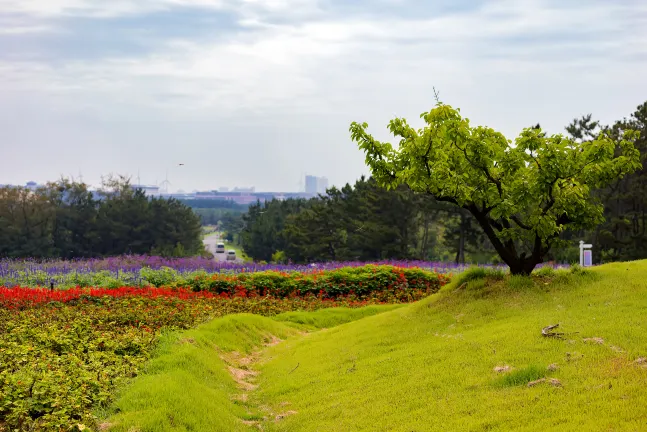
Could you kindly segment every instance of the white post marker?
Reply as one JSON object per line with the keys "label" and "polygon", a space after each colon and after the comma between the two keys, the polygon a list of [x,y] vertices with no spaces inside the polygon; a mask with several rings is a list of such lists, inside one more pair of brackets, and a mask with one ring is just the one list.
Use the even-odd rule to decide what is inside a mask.
{"label": "white post marker", "polygon": [[580,254],[580,265],[584,267],[592,266],[592,244],[586,244],[582,241],[579,242]]}

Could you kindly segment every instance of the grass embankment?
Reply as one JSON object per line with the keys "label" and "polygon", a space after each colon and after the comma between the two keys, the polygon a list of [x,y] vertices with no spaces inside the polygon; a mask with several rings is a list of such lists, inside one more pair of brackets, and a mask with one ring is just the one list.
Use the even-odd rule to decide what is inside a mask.
{"label": "grass embankment", "polygon": [[[113,431],[159,431],[182,430],[205,431],[246,431],[255,420],[260,420],[268,414],[247,401],[248,393],[254,390],[252,362],[258,361],[259,348],[277,343],[283,339],[303,334],[301,330],[313,330],[331,327],[398,308],[403,305],[379,305],[358,309],[338,308],[313,312],[290,312],[277,315],[272,319],[250,314],[239,314],[217,319],[189,331],[168,333],[162,337],[154,359],[145,367],[145,372],[123,391],[111,411],[117,413],[101,424],[101,428]],[[104,418],[108,413],[98,413]]]}
{"label": "grass embankment", "polygon": [[[152,377],[148,387],[137,382],[120,403],[130,424],[142,430],[234,430],[251,427],[240,420],[259,421],[264,431],[301,431],[552,430],[645,430],[647,423],[647,261],[607,265],[592,270],[593,274],[549,275],[534,278],[532,282],[522,278],[459,278],[428,300],[305,336],[293,326],[330,327],[314,319],[309,324],[307,314],[297,314],[291,325],[263,318],[263,331],[288,340],[265,349],[250,368],[256,375],[243,403],[230,401],[246,384],[236,384],[216,355],[205,357],[204,368],[214,368],[210,374],[195,372],[195,376],[216,377],[203,380],[221,391],[219,414],[202,428],[189,426],[210,414],[196,404],[199,392],[188,386],[178,387],[165,398],[153,398],[163,391]],[[566,333],[562,339],[541,336],[542,328],[560,322],[559,331]],[[162,414],[152,413],[122,401],[137,400],[149,409],[153,407]],[[166,427],[148,428],[151,417],[166,421]],[[252,346],[243,341],[229,344],[229,351]],[[227,319],[247,324],[251,317],[233,317]],[[183,352],[175,345],[168,355],[177,356]],[[177,423],[177,416],[187,415],[187,423]],[[221,319],[208,326],[226,326]],[[171,425],[168,415],[175,416],[175,429]],[[128,396],[141,387],[138,397]],[[181,407],[192,406],[184,415]]]}

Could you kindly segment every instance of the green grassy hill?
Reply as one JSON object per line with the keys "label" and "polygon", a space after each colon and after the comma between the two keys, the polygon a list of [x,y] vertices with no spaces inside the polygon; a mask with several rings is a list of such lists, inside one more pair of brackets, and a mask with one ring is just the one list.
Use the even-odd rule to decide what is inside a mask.
{"label": "green grassy hill", "polygon": [[[647,261],[600,266],[590,274],[546,275],[531,280],[520,278],[458,280],[423,302],[403,307],[352,311],[322,311],[312,314],[289,314],[272,319],[250,316],[237,316],[220,319],[180,336],[196,339],[193,344],[169,338],[149,371],[124,392],[117,406],[123,411],[106,422],[116,430],[174,430],[359,431],[446,431],[647,430]],[[542,337],[541,328],[558,323],[562,338]],[[169,385],[172,376],[190,385]]]}

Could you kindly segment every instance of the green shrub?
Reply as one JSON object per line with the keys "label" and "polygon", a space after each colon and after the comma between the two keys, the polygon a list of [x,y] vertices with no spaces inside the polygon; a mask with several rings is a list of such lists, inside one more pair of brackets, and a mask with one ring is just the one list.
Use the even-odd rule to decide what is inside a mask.
{"label": "green shrub", "polygon": [[402,268],[391,266],[366,265],[362,267],[344,268],[308,273],[268,271],[251,273],[227,274],[198,274],[186,281],[186,286],[195,291],[205,290],[219,294],[233,295],[240,294],[262,296],[269,295],[280,298],[311,295],[332,299],[350,295],[362,299],[374,299],[383,301],[404,300],[410,301],[412,296],[420,297],[420,293],[430,294],[438,291],[447,281],[446,276],[416,268]]}
{"label": "green shrub", "polygon": [[159,270],[155,270],[145,267],[140,270],[140,277],[151,285],[157,287],[169,286],[178,279],[178,273],[175,269],[168,267],[163,267]]}

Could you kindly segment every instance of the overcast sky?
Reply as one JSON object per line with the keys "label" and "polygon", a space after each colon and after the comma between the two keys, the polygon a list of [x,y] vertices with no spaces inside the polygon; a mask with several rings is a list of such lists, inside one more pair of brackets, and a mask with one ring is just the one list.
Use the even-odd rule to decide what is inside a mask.
{"label": "overcast sky", "polygon": [[442,101],[459,108],[475,124],[484,124],[504,132],[511,140],[524,127],[540,122],[545,129],[557,133],[574,117],[591,112],[605,123],[628,116],[647,96],[647,2],[643,0],[437,0],[0,0],[0,183],[42,182],[81,173],[84,181],[97,185],[102,174],[117,173],[140,175],[142,183],[162,182],[167,168],[172,190],[212,189],[222,186],[253,186],[262,191],[297,191],[305,173],[329,177],[331,184],[342,185],[366,173],[363,155],[349,139],[348,126],[353,121],[368,121],[370,130],[381,139],[389,138],[386,126],[392,116],[405,116],[419,126],[418,115],[434,106],[432,87],[439,89]]}

